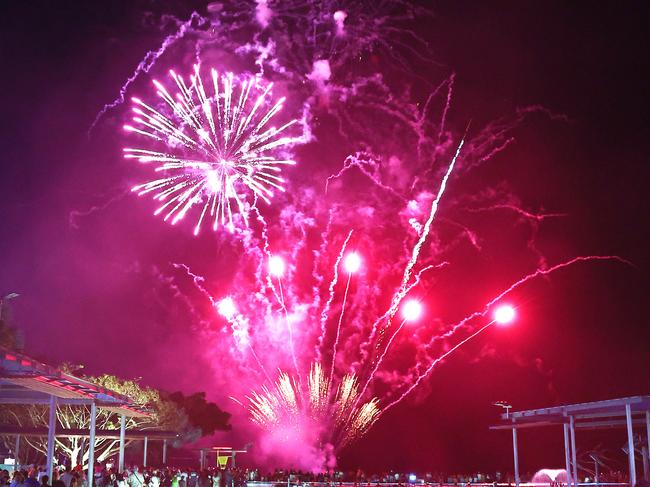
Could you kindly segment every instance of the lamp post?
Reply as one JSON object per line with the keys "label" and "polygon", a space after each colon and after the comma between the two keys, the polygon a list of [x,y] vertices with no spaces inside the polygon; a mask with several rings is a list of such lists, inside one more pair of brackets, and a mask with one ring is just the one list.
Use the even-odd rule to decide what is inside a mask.
{"label": "lamp post", "polygon": [[4,296],[0,299],[0,321],[2,321],[4,316],[4,309],[6,305],[6,301],[7,302],[20,296],[20,294],[12,292]]}
{"label": "lamp post", "polygon": [[501,407],[501,408],[505,409],[506,419],[509,419],[509,411],[512,407],[513,406],[505,401],[497,401],[492,404],[495,406]]}

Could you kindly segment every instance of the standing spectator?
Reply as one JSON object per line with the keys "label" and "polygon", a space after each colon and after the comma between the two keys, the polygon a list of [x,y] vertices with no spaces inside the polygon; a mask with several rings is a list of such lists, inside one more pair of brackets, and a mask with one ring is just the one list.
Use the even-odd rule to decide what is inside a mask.
{"label": "standing spectator", "polygon": [[49,483],[49,476],[47,475],[42,475],[40,481],[40,487],[51,487]]}
{"label": "standing spectator", "polygon": [[66,466],[64,474],[61,477],[61,479],[65,485],[65,487],[70,487],[71,481],[73,476],[71,471],[70,466]]}
{"label": "standing spectator", "polygon": [[40,487],[40,485],[37,479],[36,480],[37,475],[37,472],[35,468],[31,468],[29,472],[28,477],[24,482],[23,485],[26,487]]}
{"label": "standing spectator", "polygon": [[151,475],[149,479],[149,486],[152,487],[159,487],[161,482],[161,479],[157,470],[154,470]]}
{"label": "standing spectator", "polygon": [[131,474],[128,478],[127,481],[129,487],[144,487],[145,481],[143,474],[139,470],[138,466],[134,466],[132,470],[133,470]]}
{"label": "standing spectator", "polygon": [[9,487],[23,487],[23,484],[24,480],[23,475],[21,471],[14,471],[13,479],[10,484]]}
{"label": "standing spectator", "polygon": [[58,470],[57,469],[53,469],[53,476],[52,487],[65,487],[65,486],[64,482],[60,479],[60,474]]}

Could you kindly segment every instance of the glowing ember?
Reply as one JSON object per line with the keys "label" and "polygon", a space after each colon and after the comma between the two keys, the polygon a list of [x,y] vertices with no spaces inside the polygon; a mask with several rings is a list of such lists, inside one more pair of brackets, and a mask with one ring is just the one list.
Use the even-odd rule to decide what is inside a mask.
{"label": "glowing ember", "polygon": [[284,260],[278,256],[270,256],[268,263],[268,270],[271,275],[279,278],[283,276],[286,268]]}
{"label": "glowing ember", "polygon": [[234,302],[231,297],[227,297],[219,301],[217,305],[217,309],[218,313],[224,317],[229,320],[236,314],[237,310]]}
{"label": "glowing ember", "polygon": [[494,319],[497,323],[502,325],[507,324],[513,321],[516,315],[515,311],[513,307],[509,305],[501,305],[497,307],[494,313]]}
{"label": "glowing ember", "polygon": [[346,271],[351,274],[356,272],[360,269],[361,263],[361,258],[356,252],[352,252],[347,255],[344,261],[344,266]]}
{"label": "glowing ember", "polygon": [[409,321],[410,322],[415,321],[421,316],[422,312],[422,306],[420,302],[416,300],[412,299],[407,301],[403,306],[402,311],[402,315],[405,321]]}

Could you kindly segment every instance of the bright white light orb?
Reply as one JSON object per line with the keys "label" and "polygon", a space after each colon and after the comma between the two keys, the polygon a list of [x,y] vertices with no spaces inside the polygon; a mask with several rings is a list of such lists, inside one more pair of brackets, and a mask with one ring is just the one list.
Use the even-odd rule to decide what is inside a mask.
{"label": "bright white light orb", "polygon": [[232,298],[229,296],[224,298],[217,303],[217,310],[219,314],[223,316],[227,319],[231,319],[237,312],[235,304]]}
{"label": "bright white light orb", "polygon": [[515,317],[515,311],[513,307],[509,305],[501,305],[497,307],[494,313],[494,320],[499,324],[505,325],[513,321]]}
{"label": "bright white light orb", "polygon": [[271,256],[269,259],[269,273],[274,276],[279,278],[283,276],[285,271],[285,262],[281,257],[277,256]]}
{"label": "bright white light orb", "polygon": [[361,260],[360,255],[355,252],[347,254],[344,261],[344,267],[347,272],[351,274],[357,272],[361,265]]}
{"label": "bright white light orb", "polygon": [[421,316],[422,312],[422,306],[420,302],[414,299],[412,299],[407,301],[404,305],[402,309],[402,315],[405,321],[415,321]]}

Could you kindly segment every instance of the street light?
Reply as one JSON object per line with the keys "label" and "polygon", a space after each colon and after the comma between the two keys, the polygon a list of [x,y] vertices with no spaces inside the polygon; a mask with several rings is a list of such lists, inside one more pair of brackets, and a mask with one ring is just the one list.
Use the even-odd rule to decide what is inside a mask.
{"label": "street light", "polygon": [[509,417],[509,411],[512,407],[512,405],[511,405],[505,401],[497,401],[492,404],[495,406],[497,406],[502,408],[505,409],[506,413],[506,419],[510,418]]}
{"label": "street light", "polygon": [[3,318],[3,313],[5,305],[6,302],[16,298],[20,296],[18,293],[12,292],[0,298],[0,320],[4,319]]}

